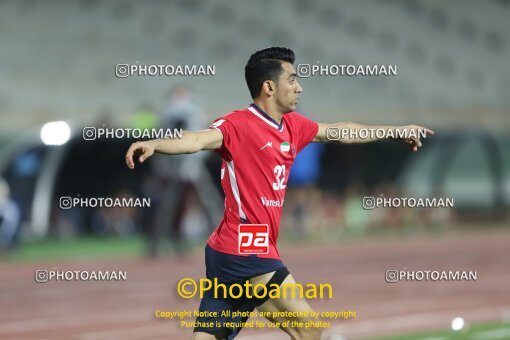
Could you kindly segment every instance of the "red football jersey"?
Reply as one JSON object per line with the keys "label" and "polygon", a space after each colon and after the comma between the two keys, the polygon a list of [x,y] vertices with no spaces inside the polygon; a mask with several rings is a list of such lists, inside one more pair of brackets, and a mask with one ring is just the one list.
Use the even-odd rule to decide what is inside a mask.
{"label": "red football jersey", "polygon": [[[221,171],[221,182],[225,195],[225,212],[222,220],[208,240],[208,245],[217,251],[229,254],[245,256],[253,254],[258,257],[280,259],[277,244],[279,225],[289,172],[296,156],[317,135],[318,129],[317,123],[295,112],[284,114],[280,125],[253,103],[249,108],[232,112],[218,119],[209,127],[219,130],[223,135],[223,144],[217,151],[223,159]],[[253,227],[249,224],[259,225]]]}

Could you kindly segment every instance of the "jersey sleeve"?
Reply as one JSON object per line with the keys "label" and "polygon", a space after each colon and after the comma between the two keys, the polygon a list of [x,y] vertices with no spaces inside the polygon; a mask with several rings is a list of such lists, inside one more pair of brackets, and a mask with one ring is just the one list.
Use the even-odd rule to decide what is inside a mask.
{"label": "jersey sleeve", "polygon": [[304,116],[297,113],[292,113],[294,119],[296,123],[297,131],[297,140],[296,144],[298,153],[308,145],[316,136],[318,132],[318,123]]}
{"label": "jersey sleeve", "polygon": [[209,127],[211,129],[217,129],[222,133],[223,139],[221,147],[215,150],[225,161],[232,161],[242,147],[242,143],[245,139],[246,127],[247,123],[242,121],[242,118],[239,114],[231,113],[215,120]]}

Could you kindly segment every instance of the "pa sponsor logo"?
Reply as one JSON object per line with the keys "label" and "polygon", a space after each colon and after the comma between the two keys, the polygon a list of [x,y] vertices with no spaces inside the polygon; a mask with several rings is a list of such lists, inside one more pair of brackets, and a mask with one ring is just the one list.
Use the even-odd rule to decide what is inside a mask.
{"label": "pa sponsor logo", "polygon": [[269,228],[267,224],[240,224],[238,231],[238,254],[269,254],[269,233],[268,235]]}

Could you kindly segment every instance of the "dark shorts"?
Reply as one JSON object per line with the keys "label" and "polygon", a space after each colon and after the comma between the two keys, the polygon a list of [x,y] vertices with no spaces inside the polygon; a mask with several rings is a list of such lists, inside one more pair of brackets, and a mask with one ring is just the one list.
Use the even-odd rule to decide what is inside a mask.
{"label": "dark shorts", "polygon": [[[260,258],[253,256],[239,256],[218,252],[207,245],[205,249],[206,277],[210,280],[217,278],[218,282],[227,285],[237,283],[243,285],[249,279],[260,275],[279,270],[287,269],[281,260]],[[227,328],[223,326],[227,323],[235,325],[247,320],[241,316],[237,317],[232,317],[232,312],[236,311],[247,312],[253,311],[256,306],[260,304],[255,300],[244,298],[235,299],[231,298],[214,298],[212,290],[208,290],[204,294],[199,310],[210,312],[218,312],[219,317],[197,317],[196,321],[202,323],[212,323],[220,325],[219,327],[195,327],[194,331],[204,332],[216,335],[219,338],[233,339],[243,327],[237,327]],[[220,316],[224,311],[230,311],[223,314],[231,316]]]}

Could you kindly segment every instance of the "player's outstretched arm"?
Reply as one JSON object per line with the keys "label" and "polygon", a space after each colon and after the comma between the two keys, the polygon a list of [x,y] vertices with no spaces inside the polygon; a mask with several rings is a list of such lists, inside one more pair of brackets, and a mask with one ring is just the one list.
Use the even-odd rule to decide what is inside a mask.
{"label": "player's outstretched arm", "polygon": [[413,151],[417,151],[422,145],[420,136],[424,138],[430,135],[434,135],[434,131],[424,127],[415,125],[401,126],[375,126],[365,125],[349,122],[341,122],[332,124],[322,123],[318,123],[319,127],[318,132],[313,141],[327,143],[327,142],[346,143],[364,143],[371,142],[395,136],[408,136],[405,138],[399,138],[408,143]]}
{"label": "player's outstretched arm", "polygon": [[195,153],[202,150],[213,150],[221,147],[223,139],[221,132],[215,129],[207,129],[209,130],[193,131],[183,131],[182,138],[176,139],[167,138],[133,143],[128,150],[125,157],[127,166],[132,169],[134,168],[134,163],[133,158],[138,157],[139,162],[142,163],[148,158],[152,156],[154,152],[173,155],[182,154],[188,154]]}

